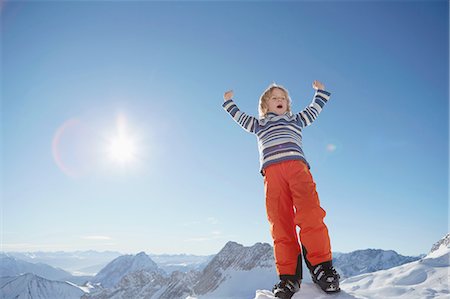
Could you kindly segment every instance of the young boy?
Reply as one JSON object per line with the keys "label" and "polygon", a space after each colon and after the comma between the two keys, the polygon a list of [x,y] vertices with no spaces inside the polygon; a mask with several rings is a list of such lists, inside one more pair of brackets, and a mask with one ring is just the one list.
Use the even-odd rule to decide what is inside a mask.
{"label": "young boy", "polygon": [[[339,283],[339,275],[332,266],[332,255],[328,230],[323,221],[326,213],[321,207],[316,189],[316,185],[309,170],[310,166],[305,157],[302,148],[302,129],[310,125],[315,120],[330,97],[330,93],[324,90],[324,84],[314,80],[313,87],[316,91],[312,103],[302,111],[296,114],[291,113],[291,101],[288,91],[280,85],[272,84],[264,91],[259,100],[259,119],[241,112],[232,99],[234,91],[227,91],[224,95],[223,107],[239,125],[249,132],[256,134],[260,155],[260,170],[264,178],[267,216],[270,224],[274,247],[274,252],[276,267],[280,282],[274,286],[273,291],[276,297],[286,299],[291,298],[295,292],[299,290],[302,277],[302,265],[301,260],[302,252],[314,282],[328,293],[340,292]],[[296,226],[300,227],[300,236],[301,249],[296,230]]]}

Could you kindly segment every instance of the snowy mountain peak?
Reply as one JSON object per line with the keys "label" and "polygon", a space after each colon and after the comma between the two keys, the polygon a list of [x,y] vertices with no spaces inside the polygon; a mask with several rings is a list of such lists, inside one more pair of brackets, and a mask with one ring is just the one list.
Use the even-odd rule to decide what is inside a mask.
{"label": "snowy mountain peak", "polygon": [[79,299],[84,293],[81,289],[65,282],[47,280],[34,274],[27,273],[16,277],[0,277],[0,293],[2,298],[33,298],[37,299],[52,298],[75,298]]}
{"label": "snowy mountain peak", "polygon": [[229,241],[224,247],[211,261],[207,268],[210,267],[218,267],[222,269],[232,268],[238,270],[249,270],[257,266],[266,267],[271,267],[273,262],[273,250],[270,244],[264,243],[257,243],[249,248],[235,242]]}
{"label": "snowy mountain peak", "polygon": [[196,294],[205,294],[215,290],[223,282],[231,277],[231,272],[240,271],[250,271],[257,268],[273,269],[273,251],[272,246],[266,243],[257,243],[249,248],[235,242],[229,241],[223,248],[210,262],[201,274],[198,281],[194,287]]}
{"label": "snowy mountain peak", "polygon": [[157,264],[144,252],[140,252],[133,257],[132,255],[131,258],[131,259],[133,266],[140,268],[151,268],[152,270],[157,268]]}
{"label": "snowy mountain peak", "polygon": [[137,259],[139,257],[143,257],[147,256],[145,252],[143,251],[141,252],[140,252],[137,254],[136,255]]}
{"label": "snowy mountain peak", "polygon": [[101,270],[94,278],[93,283],[101,283],[103,287],[112,287],[118,283],[122,278],[128,274],[136,271],[159,272],[163,272],[151,258],[144,252],[141,252],[135,255],[127,255],[121,256],[117,258],[112,261]]}
{"label": "snowy mountain peak", "polygon": [[433,245],[431,250],[429,254],[424,257],[421,262],[430,266],[439,267],[450,267],[450,234],[448,234]]}
{"label": "snowy mountain peak", "polygon": [[445,249],[450,249],[450,233],[449,233],[433,245],[431,249],[429,254],[434,254],[439,251],[449,251]]}
{"label": "snowy mountain peak", "polygon": [[236,242],[232,241],[228,241],[222,249],[223,250],[231,250],[239,248],[243,248],[244,246]]}

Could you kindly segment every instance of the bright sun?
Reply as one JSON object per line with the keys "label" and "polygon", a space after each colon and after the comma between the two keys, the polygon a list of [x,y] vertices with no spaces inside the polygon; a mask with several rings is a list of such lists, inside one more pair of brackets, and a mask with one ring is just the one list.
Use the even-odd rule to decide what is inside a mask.
{"label": "bright sun", "polygon": [[136,157],[136,146],[135,141],[130,135],[126,128],[125,121],[124,117],[119,117],[117,125],[117,133],[110,140],[108,150],[109,148],[109,155],[112,160],[118,163],[125,164],[133,161]]}
{"label": "bright sun", "polygon": [[118,136],[112,140],[110,144],[110,157],[114,160],[118,162],[123,163],[128,162],[134,159],[135,153],[135,147],[133,141],[125,136]]}

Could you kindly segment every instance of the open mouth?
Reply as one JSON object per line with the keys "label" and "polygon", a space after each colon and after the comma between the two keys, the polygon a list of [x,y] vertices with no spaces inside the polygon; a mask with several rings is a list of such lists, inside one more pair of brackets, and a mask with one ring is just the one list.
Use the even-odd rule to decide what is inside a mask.
{"label": "open mouth", "polygon": [[281,105],[277,105],[277,109],[278,107],[280,109],[284,107]]}

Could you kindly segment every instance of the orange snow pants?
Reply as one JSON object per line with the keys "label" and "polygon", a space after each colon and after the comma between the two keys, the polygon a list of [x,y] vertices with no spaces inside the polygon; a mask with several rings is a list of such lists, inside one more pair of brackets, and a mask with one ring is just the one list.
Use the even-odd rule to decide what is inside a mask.
{"label": "orange snow pants", "polygon": [[267,216],[270,224],[271,233],[274,244],[274,253],[277,272],[281,276],[294,276],[301,279],[301,256],[302,250],[299,243],[296,227],[300,227],[299,237],[306,263],[309,266],[332,260],[330,241],[327,228],[323,221],[326,213],[321,207],[316,189],[316,185],[306,163],[299,160],[289,160],[270,165],[264,169],[264,180]]}

